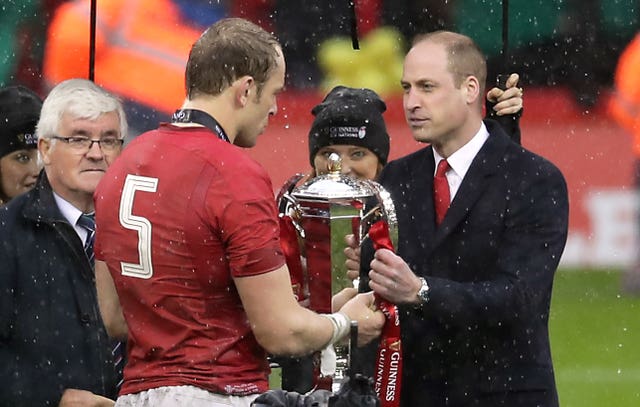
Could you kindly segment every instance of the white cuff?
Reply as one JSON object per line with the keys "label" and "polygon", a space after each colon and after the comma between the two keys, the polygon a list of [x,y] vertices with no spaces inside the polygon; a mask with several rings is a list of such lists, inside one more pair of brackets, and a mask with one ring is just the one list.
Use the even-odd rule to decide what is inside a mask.
{"label": "white cuff", "polygon": [[332,345],[342,340],[349,334],[350,328],[350,321],[346,314],[338,312],[331,314],[322,314],[320,315],[328,319],[332,322],[333,326],[333,331],[331,339],[328,345]]}

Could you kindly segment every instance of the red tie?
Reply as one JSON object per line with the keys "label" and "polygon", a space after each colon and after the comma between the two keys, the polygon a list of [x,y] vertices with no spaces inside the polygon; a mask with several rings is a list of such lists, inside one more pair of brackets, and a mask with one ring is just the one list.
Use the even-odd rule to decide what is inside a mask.
{"label": "red tie", "polygon": [[450,204],[450,191],[448,182],[445,174],[450,167],[448,163],[445,159],[442,159],[438,165],[434,181],[434,199],[436,218],[436,224],[439,225],[445,216]]}

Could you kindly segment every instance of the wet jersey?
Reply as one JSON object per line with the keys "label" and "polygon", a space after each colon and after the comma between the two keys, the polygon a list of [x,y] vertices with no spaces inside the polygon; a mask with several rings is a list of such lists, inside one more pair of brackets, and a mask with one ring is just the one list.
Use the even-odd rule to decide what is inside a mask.
{"label": "wet jersey", "polygon": [[128,357],[122,394],[134,393],[159,386],[194,385],[216,393],[244,395],[268,390],[266,354],[253,335],[232,278],[255,275],[272,271],[284,265],[284,257],[280,249],[277,216],[271,182],[264,169],[241,149],[220,139],[211,131],[202,127],[181,128],[164,123],[159,129],[143,134],[132,141],[108,170],[95,194],[97,228],[95,257],[106,262],[115,283],[129,330]]}

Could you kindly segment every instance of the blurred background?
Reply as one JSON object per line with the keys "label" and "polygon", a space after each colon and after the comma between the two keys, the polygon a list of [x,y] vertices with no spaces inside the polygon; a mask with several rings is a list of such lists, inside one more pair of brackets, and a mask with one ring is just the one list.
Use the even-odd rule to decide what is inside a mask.
{"label": "blurred background", "polygon": [[[381,94],[389,106],[385,116],[391,138],[391,159],[418,149],[404,122],[399,82],[404,54],[414,34],[439,29],[459,31],[475,38],[489,60],[489,87],[498,73],[519,72],[524,89],[523,146],[550,159],[561,168],[569,184],[571,209],[569,239],[555,283],[551,320],[552,345],[562,406],[640,406],[640,269],[637,265],[640,222],[638,214],[637,185],[640,151],[640,75],[640,57],[627,56],[631,67],[622,78],[615,74],[622,55],[638,33],[640,19],[639,0],[510,0],[508,12],[508,48],[503,43],[503,7],[502,0],[354,0],[358,50],[354,50],[353,15],[349,0],[97,0],[94,76],[96,83],[121,96],[126,106],[133,137],[167,120],[184,98],[183,71],[190,47],[203,29],[223,16],[240,16],[255,22],[280,37],[287,61],[287,90],[279,100],[279,113],[250,153],[271,175],[275,192],[294,172],[308,172],[307,135],[312,119],[311,110],[335,84],[370,88]],[[0,85],[21,84],[31,88],[44,97],[54,84],[71,77],[89,77],[89,33],[91,9],[89,0],[3,0],[0,9]],[[620,117],[620,100],[630,117]]]}

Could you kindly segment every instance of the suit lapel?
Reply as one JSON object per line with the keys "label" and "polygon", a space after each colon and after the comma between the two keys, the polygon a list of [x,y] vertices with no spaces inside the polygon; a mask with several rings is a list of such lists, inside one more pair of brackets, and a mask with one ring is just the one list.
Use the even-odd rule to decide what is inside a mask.
{"label": "suit lapel", "polygon": [[400,237],[398,251],[403,252],[405,243],[413,247],[423,247],[428,249],[431,245],[435,231],[433,196],[433,174],[435,169],[432,149],[429,145],[401,165],[406,167],[400,170],[402,178],[392,180],[397,185],[387,185],[393,190],[392,195],[396,203],[396,211],[398,216],[399,232]]}
{"label": "suit lapel", "polygon": [[[465,219],[475,204],[482,195],[492,178],[501,171],[502,160],[506,146],[509,141],[501,130],[495,130],[491,125],[489,137],[474,159],[461,184],[442,223],[436,230],[432,245],[432,250],[436,248],[442,241],[454,231],[461,221]],[[433,193],[430,194],[433,201]]]}

